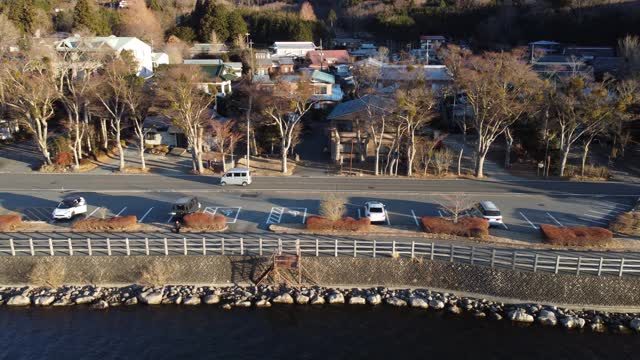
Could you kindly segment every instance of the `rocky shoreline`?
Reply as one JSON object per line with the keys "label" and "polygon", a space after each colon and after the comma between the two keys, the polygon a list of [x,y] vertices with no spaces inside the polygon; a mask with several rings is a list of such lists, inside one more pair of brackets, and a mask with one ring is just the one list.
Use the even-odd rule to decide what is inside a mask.
{"label": "rocky shoreline", "polygon": [[510,304],[466,297],[459,297],[453,294],[436,292],[423,289],[353,288],[348,289],[319,287],[319,286],[292,288],[267,285],[245,287],[236,285],[224,287],[170,285],[159,287],[132,285],[124,287],[100,287],[88,286],[62,286],[56,289],[27,287],[0,287],[0,304],[12,307],[25,307],[29,306],[44,307],[87,306],[92,309],[101,310],[119,306],[146,305],[179,305],[192,306],[207,305],[218,306],[229,310],[236,307],[247,308],[251,307],[268,308],[275,304],[303,305],[308,306],[330,304],[366,305],[373,306],[383,305],[397,307],[410,307],[435,311],[442,311],[452,315],[464,315],[496,321],[505,320],[523,324],[538,324],[542,326],[561,326],[567,329],[589,329],[595,332],[640,333],[640,314],[613,313],[594,311],[579,311],[537,304]]}

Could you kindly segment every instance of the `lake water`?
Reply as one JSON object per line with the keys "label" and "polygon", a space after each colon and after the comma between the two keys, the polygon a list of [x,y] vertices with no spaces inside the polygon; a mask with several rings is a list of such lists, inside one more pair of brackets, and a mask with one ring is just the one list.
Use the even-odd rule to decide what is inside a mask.
{"label": "lake water", "polygon": [[640,335],[595,334],[590,332],[566,331],[560,328],[524,327],[512,325],[507,321],[496,322],[405,308],[338,306],[311,307],[275,306],[270,309],[235,309],[228,311],[212,306],[168,306],[154,307],[134,306],[95,311],[84,308],[52,308],[0,309],[0,352],[2,359],[290,359],[486,359],[638,359],[640,352]]}

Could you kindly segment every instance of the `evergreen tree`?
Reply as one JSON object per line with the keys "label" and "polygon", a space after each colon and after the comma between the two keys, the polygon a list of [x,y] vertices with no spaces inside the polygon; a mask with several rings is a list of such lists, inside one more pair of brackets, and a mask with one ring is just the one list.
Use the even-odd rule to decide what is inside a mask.
{"label": "evergreen tree", "polygon": [[228,23],[229,35],[231,39],[236,39],[240,36],[244,36],[248,32],[248,28],[246,23],[240,13],[236,11],[232,11],[228,16]]}
{"label": "evergreen tree", "polygon": [[219,41],[226,42],[230,35],[228,23],[229,11],[223,5],[217,4],[215,1],[207,0],[205,6],[204,14],[199,23],[198,35],[201,41],[208,41],[212,32],[215,32]]}
{"label": "evergreen tree", "polygon": [[32,0],[14,0],[9,3],[7,10],[7,16],[22,32],[27,33],[32,33],[35,29],[37,13]]}
{"label": "evergreen tree", "polygon": [[93,29],[95,25],[96,21],[94,12],[89,3],[88,0],[78,0],[74,9],[74,27],[79,27],[83,26],[89,29]]}

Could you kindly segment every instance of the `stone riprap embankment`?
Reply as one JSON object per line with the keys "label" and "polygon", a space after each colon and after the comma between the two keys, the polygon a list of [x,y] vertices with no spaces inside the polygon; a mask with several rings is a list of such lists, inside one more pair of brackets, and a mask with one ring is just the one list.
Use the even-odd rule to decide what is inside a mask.
{"label": "stone riprap embankment", "polygon": [[132,285],[122,287],[66,286],[56,288],[10,287],[0,288],[0,304],[10,307],[82,306],[97,310],[105,310],[111,307],[141,305],[152,306],[169,305],[192,306],[218,306],[230,310],[236,308],[267,308],[273,306],[385,306],[400,308],[409,307],[421,311],[441,311],[453,316],[469,316],[477,319],[506,320],[522,324],[536,324],[540,326],[561,326],[567,329],[588,329],[595,332],[640,333],[640,315],[591,311],[579,311],[537,304],[510,304],[421,289],[391,289],[383,287],[369,288],[331,288],[314,286],[295,288],[268,285],[215,287],[211,286],[182,286],[176,285],[157,287]]}

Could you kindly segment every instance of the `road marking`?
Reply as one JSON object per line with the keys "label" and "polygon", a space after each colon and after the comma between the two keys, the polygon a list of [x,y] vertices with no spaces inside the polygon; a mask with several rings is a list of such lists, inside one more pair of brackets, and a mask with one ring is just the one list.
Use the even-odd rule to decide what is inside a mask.
{"label": "road marking", "polygon": [[391,225],[388,213],[385,207],[385,215],[386,221],[388,226],[392,226]]}
{"label": "road marking", "polygon": [[551,213],[546,212],[546,213],[553,221],[559,225],[559,226],[564,227],[564,225],[558,221],[555,217],[550,214]]}
{"label": "road marking", "polygon": [[602,219],[606,217],[615,217],[615,215],[600,215],[598,216],[585,213],[584,216],[586,216],[597,219]]}
{"label": "road marking", "polygon": [[285,208],[283,207],[272,207],[268,218],[266,223],[269,224],[279,224],[282,218]]}
{"label": "road marking", "polygon": [[303,219],[302,223],[305,224],[306,222],[307,212],[307,208],[304,209]]}
{"label": "road marking", "polygon": [[419,222],[415,213],[414,210],[411,210],[412,215],[415,223],[418,228],[419,226]]}
{"label": "road marking", "polygon": [[101,207],[97,207],[94,211],[89,214],[89,217],[92,217],[97,211],[101,209]]}
{"label": "road marking", "polygon": [[121,211],[116,214],[116,217],[121,215],[127,208],[126,205]]}
{"label": "road marking", "polygon": [[358,219],[361,218],[361,212],[360,208],[357,208],[358,218]]}
{"label": "road marking", "polygon": [[[611,214],[611,211],[607,212],[596,211],[594,210],[589,210],[589,212],[591,212],[603,215],[607,215]],[[618,210],[617,212],[619,212]]]}
{"label": "road marking", "polygon": [[172,215],[170,215],[170,216],[166,223],[170,223],[174,216]]}
{"label": "road marking", "polygon": [[501,224],[507,231],[508,229],[507,225],[503,222]]}
{"label": "road marking", "polygon": [[522,213],[523,212],[519,212],[522,217],[535,229],[539,229]]}
{"label": "road marking", "polygon": [[149,208],[147,212],[138,220],[138,223],[142,223],[143,221],[152,210],[154,208],[152,207],[150,208]]}
{"label": "road marking", "polygon": [[438,209],[438,213],[440,217],[444,217],[441,211],[439,210]]}
{"label": "road marking", "polygon": [[238,217],[242,207],[217,207],[213,208],[207,207],[203,212],[213,215],[220,213],[228,219],[231,215],[235,213],[235,217],[234,217],[233,221],[228,221],[226,222],[232,224],[237,222]]}

